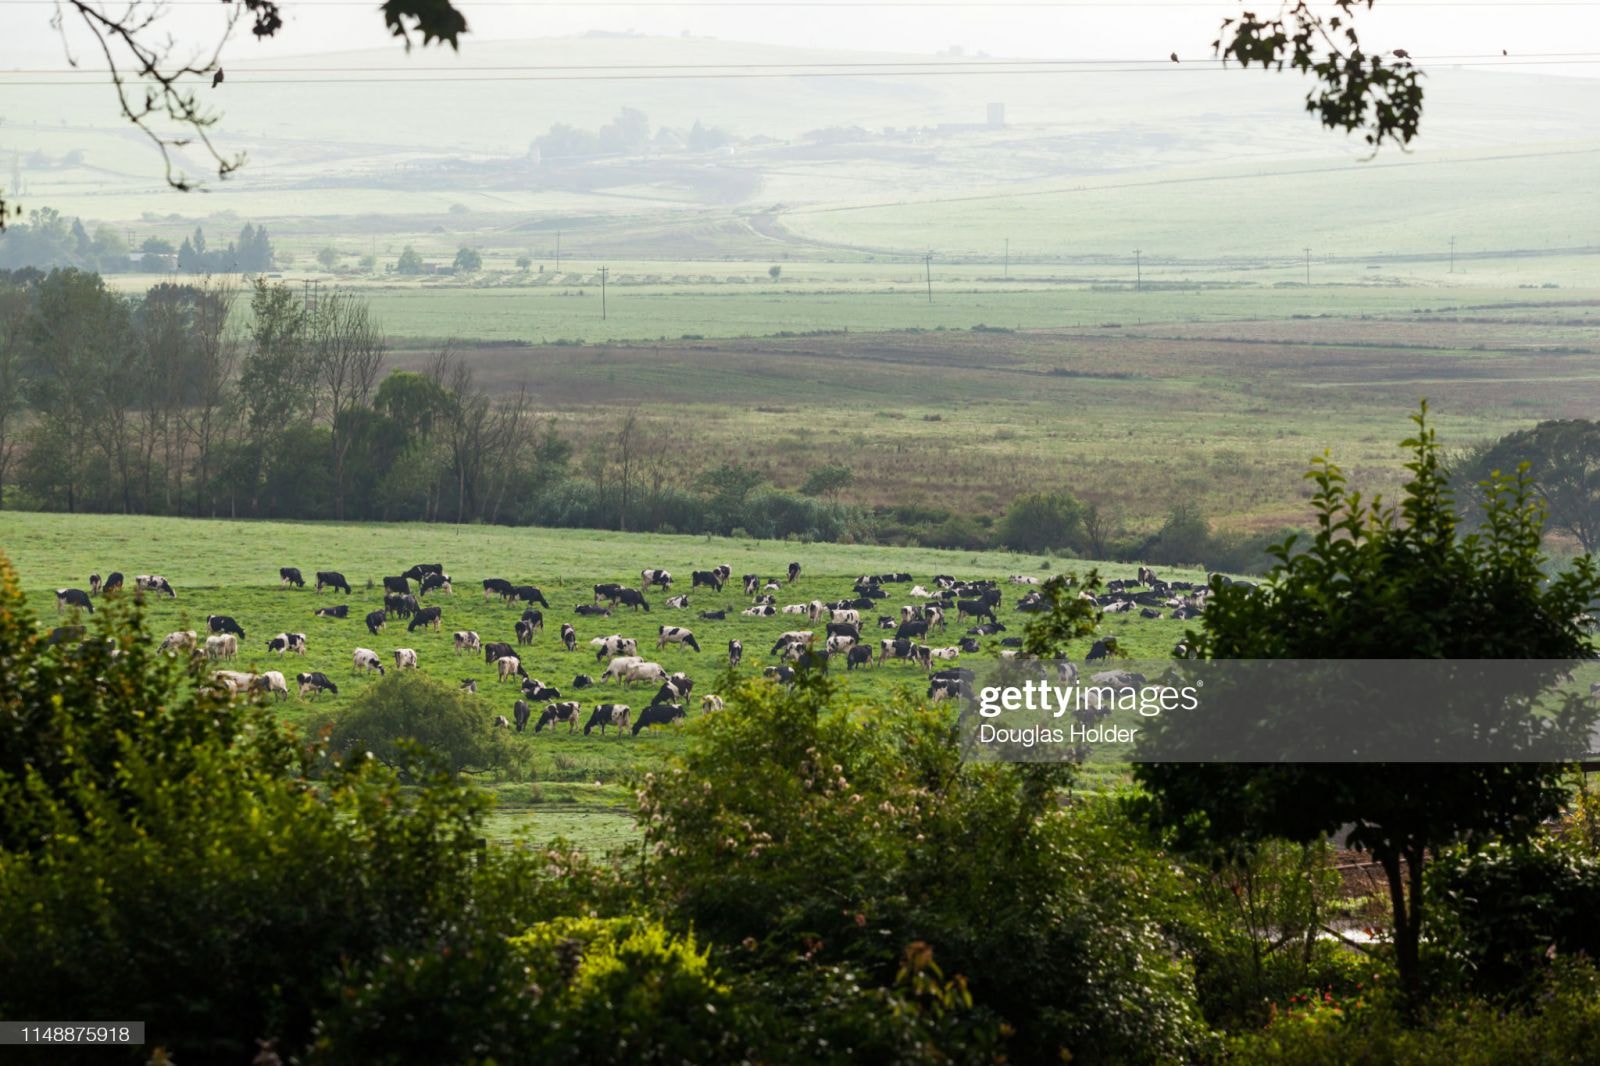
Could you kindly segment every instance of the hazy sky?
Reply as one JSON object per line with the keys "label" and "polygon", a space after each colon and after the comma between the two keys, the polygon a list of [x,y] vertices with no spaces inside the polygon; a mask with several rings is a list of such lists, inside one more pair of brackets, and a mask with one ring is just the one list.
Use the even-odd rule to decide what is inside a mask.
{"label": "hazy sky", "polygon": [[[812,47],[849,48],[927,55],[954,45],[999,56],[1124,59],[1162,57],[1172,50],[1192,59],[1206,58],[1220,19],[1241,9],[1236,0],[1018,0],[988,3],[816,0],[705,0],[701,3],[617,3],[610,0],[462,0],[472,33],[462,41],[468,52],[473,41],[571,35],[593,29],[677,35],[684,31],[726,39]],[[1404,47],[1419,57],[1510,54],[1515,57],[1580,52],[1600,39],[1600,4],[1565,0],[1378,0],[1376,11],[1359,16],[1368,48]],[[252,59],[361,48],[390,48],[400,60],[402,47],[384,31],[377,5],[366,0],[289,0],[284,5],[287,24],[279,39],[262,45],[241,29],[223,55],[241,68]],[[53,9],[47,0],[0,0],[0,68],[62,64],[62,49],[48,23]],[[212,0],[174,0],[162,24],[181,42],[215,41],[221,5]],[[1595,74],[1594,55],[1586,66],[1546,63],[1519,69],[1555,74]],[[1273,0],[1248,4],[1258,11],[1275,10]]]}

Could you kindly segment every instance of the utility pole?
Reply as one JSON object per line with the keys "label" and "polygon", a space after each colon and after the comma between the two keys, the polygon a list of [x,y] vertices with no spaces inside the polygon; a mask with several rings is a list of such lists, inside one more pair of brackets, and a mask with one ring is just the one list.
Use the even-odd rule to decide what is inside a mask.
{"label": "utility pole", "polygon": [[1453,235],[1449,240],[1450,255],[1449,264],[1449,273],[1453,274],[1454,270],[1454,256],[1456,239]]}
{"label": "utility pole", "polygon": [[1305,284],[1309,287],[1311,283],[1310,273],[1311,261],[1310,257],[1311,251],[1310,247],[1304,247],[1305,261]]}
{"label": "utility pole", "polygon": [[606,286],[608,274],[608,267],[602,266],[599,271],[602,285],[602,319],[605,320],[607,315],[606,308]]}
{"label": "utility pole", "polygon": [[560,265],[561,255],[560,247],[561,233],[559,230],[556,235],[555,258],[555,268],[558,273],[561,269]]}
{"label": "utility pole", "polygon": [[1142,291],[1142,272],[1141,249],[1135,249],[1136,269],[1136,292]]}
{"label": "utility pole", "polygon": [[1005,248],[1004,255],[1004,271],[1003,276],[1009,278],[1009,238],[1006,238],[1004,244]]}
{"label": "utility pole", "polygon": [[927,290],[927,299],[929,304],[932,304],[931,283],[931,261],[933,257],[932,250],[925,254],[925,267]]}

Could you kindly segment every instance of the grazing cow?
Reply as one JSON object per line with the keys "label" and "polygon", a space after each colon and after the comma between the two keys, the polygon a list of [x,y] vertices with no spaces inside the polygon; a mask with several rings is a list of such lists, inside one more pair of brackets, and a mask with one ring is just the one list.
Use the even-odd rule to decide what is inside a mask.
{"label": "grazing cow", "polygon": [[571,625],[567,623],[563,623],[561,630],[561,640],[566,651],[571,652],[575,650],[576,642],[577,638],[575,628]]}
{"label": "grazing cow", "polygon": [[162,575],[136,575],[135,580],[135,587],[138,592],[162,592],[172,599],[176,599],[176,593],[169,580]]}
{"label": "grazing cow", "polygon": [[517,602],[530,603],[536,603],[545,608],[550,610],[550,605],[542,592],[538,587],[530,585],[516,586],[512,594],[512,599]]}
{"label": "grazing cow", "polygon": [[442,608],[436,607],[429,607],[417,611],[408,625],[408,632],[414,631],[419,627],[429,627],[436,630],[440,629],[442,622]]}
{"label": "grazing cow", "polygon": [[731,566],[724,564],[720,564],[712,568],[712,572],[718,576],[721,581],[725,584],[731,579]]}
{"label": "grazing cow", "polygon": [[518,620],[514,626],[518,645],[531,645],[533,641],[534,627],[533,623],[525,620]]}
{"label": "grazing cow", "polygon": [[[664,686],[663,691],[668,687],[686,698],[692,693],[694,682],[686,674],[679,672],[670,676]],[[675,696],[670,700],[663,701],[659,696],[652,702],[675,702],[679,697]]]}
{"label": "grazing cow", "polygon": [[627,656],[637,656],[637,641],[632,638],[626,638],[615,634],[610,636],[601,638],[594,638],[589,641],[590,645],[597,648],[596,657],[597,662],[606,657]]}
{"label": "grazing cow", "polygon": [[645,661],[636,656],[622,656],[613,659],[602,676],[601,680],[616,679],[625,687],[636,681],[659,682],[667,679],[668,674],[664,667],[657,663]]}
{"label": "grazing cow", "polygon": [[503,642],[487,642],[482,645],[485,663],[490,664],[502,657],[515,654],[515,650],[511,644]]}
{"label": "grazing cow", "polygon": [[242,639],[246,637],[245,632],[231,616],[212,615],[207,617],[208,630],[212,633],[231,633]]}
{"label": "grazing cow", "polygon": [[610,612],[609,608],[593,605],[586,605],[580,604],[575,607],[575,613],[580,616],[609,617]]}
{"label": "grazing cow", "polygon": [[685,594],[667,598],[665,605],[669,608],[684,609],[689,608],[689,596]]}
{"label": "grazing cow", "polygon": [[743,616],[766,617],[776,615],[776,608],[769,604],[764,604],[751,607],[746,609],[741,612]]}
{"label": "grazing cow", "polygon": [[118,571],[113,571],[107,575],[101,587],[101,593],[105,595],[120,591],[124,582],[124,575]]}
{"label": "grazing cow", "polygon": [[592,709],[591,715],[583,730],[585,736],[598,726],[603,736],[608,726],[615,726],[618,730],[617,737],[622,736],[622,730],[629,726],[631,711],[627,704],[606,703],[598,705]]}
{"label": "grazing cow", "polygon": [[499,578],[487,578],[482,581],[484,599],[487,602],[492,594],[497,595],[504,599],[510,599],[513,595],[513,587],[508,580]]}
{"label": "grazing cow", "polygon": [[207,658],[214,660],[221,659],[233,659],[237,656],[238,638],[230,634],[208,636],[205,643],[205,651]]}
{"label": "grazing cow", "polygon": [[540,679],[524,677],[521,686],[523,694],[529,699],[536,702],[546,702],[560,698],[561,692],[555,687],[545,685]]}
{"label": "grazing cow", "polygon": [[903,638],[881,639],[879,655],[877,661],[879,665],[888,659],[918,660],[917,646],[913,640]]}
{"label": "grazing cow", "polygon": [[402,595],[410,595],[410,586],[408,578],[404,576],[386,576],[381,579],[386,593],[391,592]]}
{"label": "grazing cow", "polygon": [[722,609],[711,611],[705,611],[699,612],[698,617],[702,620],[724,620],[726,617],[726,611]]}
{"label": "grazing cow", "polygon": [[429,574],[443,575],[443,564],[435,563],[430,564],[416,564],[403,572],[403,576],[411,580],[421,581]]}
{"label": "grazing cow", "polygon": [[923,617],[931,626],[936,626],[942,630],[946,627],[944,612],[941,607],[932,604],[924,606]]}
{"label": "grazing cow", "polygon": [[667,724],[685,717],[685,711],[683,706],[679,704],[653,704],[640,713],[632,728],[633,735],[637,736],[642,729],[650,726]]}
{"label": "grazing cow", "polygon": [[454,650],[458,655],[466,651],[476,651],[481,650],[481,639],[478,633],[474,631],[456,631],[453,635]]}
{"label": "grazing cow", "polygon": [[508,728],[510,723],[504,715],[496,715],[492,723],[494,728]]}
{"label": "grazing cow", "polygon": [[383,629],[388,617],[386,611],[382,610],[378,610],[368,613],[365,618],[365,621],[370,633],[375,636]]}
{"label": "grazing cow", "polygon": [[687,628],[675,626],[660,626],[658,630],[658,649],[669,643],[681,643],[698,653],[701,649],[692,632]]}
{"label": "grazing cow", "polygon": [[737,667],[741,663],[743,647],[741,640],[733,639],[728,642],[728,655],[730,667]]}
{"label": "grazing cow", "polygon": [[796,582],[801,572],[801,564],[798,562],[791,562],[788,566],[788,583],[792,583]]}
{"label": "grazing cow", "polygon": [[460,690],[475,695],[477,692],[477,683],[475,679],[462,679],[459,686]]}
{"label": "grazing cow", "polygon": [[572,684],[573,689],[580,689],[594,686],[593,678],[585,674],[579,674],[574,677]]}
{"label": "grazing cow", "polygon": [[619,583],[612,582],[593,584],[593,602],[598,604],[601,599],[605,599],[614,604],[623,586]]}
{"label": "grazing cow", "polygon": [[847,671],[852,670],[859,666],[871,665],[873,658],[872,650],[869,645],[857,644],[848,649],[846,661]]}
{"label": "grazing cow", "polygon": [[786,666],[767,667],[763,672],[764,677],[775,680],[784,685],[791,685],[797,676],[794,668]]}
{"label": "grazing cow", "polygon": [[753,596],[757,594],[760,589],[761,582],[759,575],[753,574],[747,574],[742,577],[744,592],[747,595]]}
{"label": "grazing cow", "polygon": [[220,670],[213,673],[212,677],[214,681],[220,683],[229,694],[250,690],[254,685],[258,676],[249,672],[226,670]]}
{"label": "grazing cow", "polygon": [[90,574],[89,581],[89,590],[91,595],[97,595],[101,592],[102,582],[101,576],[98,573]]}
{"label": "grazing cow", "polygon": [[543,631],[544,627],[544,620],[542,611],[532,608],[528,608],[523,613],[521,620],[530,624],[534,630]]}
{"label": "grazing cow", "polygon": [[296,675],[300,698],[305,698],[309,692],[319,699],[322,691],[328,691],[338,695],[338,687],[322,672],[303,672]]}
{"label": "grazing cow", "polygon": [[176,651],[195,648],[198,638],[197,632],[193,630],[171,632],[164,638],[158,648],[160,652]]}
{"label": "grazing cow", "polygon": [[431,591],[439,591],[449,595],[453,595],[453,588],[448,576],[440,574],[427,574],[422,580],[419,587],[419,595],[425,595]]}
{"label": "grazing cow", "polygon": [[978,599],[974,600],[958,600],[956,605],[958,621],[969,616],[975,618],[986,618],[991,622],[997,621],[994,611],[994,605],[986,599]]}
{"label": "grazing cow", "polygon": [[408,618],[415,614],[419,608],[415,597],[409,594],[395,593],[389,593],[385,595],[384,604],[386,612],[402,618]]}
{"label": "grazing cow", "polygon": [[348,617],[349,608],[347,604],[327,607],[319,608],[314,611],[314,615],[319,617],[343,619]]}
{"label": "grazing cow", "polygon": [[622,588],[619,592],[615,602],[623,606],[627,606],[637,610],[642,608],[647,614],[650,610],[650,606],[640,591],[627,588]]}
{"label": "grazing cow", "polygon": [[663,569],[646,569],[641,571],[641,590],[647,590],[653,586],[659,587],[664,590],[670,587],[672,583],[672,578],[669,572]]}
{"label": "grazing cow", "polygon": [[1003,632],[1006,628],[1004,623],[993,622],[970,628],[966,631],[968,636],[988,636]]}
{"label": "grazing cow", "polygon": [[305,583],[302,574],[296,567],[281,567],[279,571],[280,575],[280,586],[286,586],[291,585],[303,589]]}
{"label": "grazing cow", "polygon": [[1107,661],[1112,655],[1118,654],[1117,639],[1113,636],[1109,636],[1102,639],[1095,641],[1085,658],[1085,662]]}
{"label": "grazing cow", "polygon": [[930,624],[927,620],[905,622],[897,628],[895,639],[908,639],[926,637]]}
{"label": "grazing cow", "polygon": [[263,692],[271,693],[277,701],[286,700],[289,696],[286,680],[283,674],[278,671],[265,671],[256,677],[252,683],[252,689]]}
{"label": "grazing cow", "polygon": [[357,672],[370,672],[375,671],[381,675],[384,675],[384,668],[380,659],[376,652],[366,648],[356,647],[353,653],[353,670]]}
{"label": "grazing cow", "polygon": [[351,587],[341,572],[329,571],[318,571],[316,575],[316,591],[320,593],[326,586],[340,591],[347,595],[351,594]]}
{"label": "grazing cow", "polygon": [[858,637],[850,634],[837,634],[828,637],[825,644],[826,651],[830,654],[848,651],[852,646],[858,642]]}
{"label": "grazing cow", "polygon": [[86,609],[89,613],[94,614],[94,608],[87,593],[81,590],[69,588],[57,589],[55,594],[58,613],[69,607]]}
{"label": "grazing cow", "polygon": [[779,636],[770,650],[769,654],[782,654],[795,647],[807,647],[815,640],[813,631],[788,631]]}
{"label": "grazing cow", "polygon": [[495,660],[498,681],[503,682],[513,676],[527,677],[525,670],[516,656],[512,655],[506,655]]}
{"label": "grazing cow", "polygon": [[807,607],[807,612],[813,622],[821,621],[826,615],[831,621],[831,611],[827,604],[819,600],[812,600]]}
{"label": "grazing cow", "polygon": [[693,571],[691,588],[709,587],[715,592],[720,593],[725,579],[718,571]]}
{"label": "grazing cow", "polygon": [[1156,583],[1158,579],[1154,570],[1144,566],[1139,566],[1137,573],[1137,583],[1143,585],[1152,585]]}
{"label": "grazing cow", "polygon": [[513,709],[513,714],[515,721],[515,730],[522,733],[531,717],[531,706],[527,701],[518,699],[515,703]]}
{"label": "grazing cow", "polygon": [[286,652],[291,651],[304,656],[306,649],[306,636],[301,633],[280,633],[267,641],[267,650],[280,656]]}
{"label": "grazing cow", "polygon": [[396,669],[418,669],[417,653],[414,649],[406,648],[398,648],[393,651]]}
{"label": "grazing cow", "polygon": [[556,703],[551,703],[546,706],[535,726],[535,733],[539,732],[547,725],[552,725],[556,723],[565,723],[569,725],[569,734],[576,730],[581,709],[578,701],[565,701]]}
{"label": "grazing cow", "polygon": [[879,616],[877,621],[879,629],[896,629],[899,623],[896,619],[890,616]]}

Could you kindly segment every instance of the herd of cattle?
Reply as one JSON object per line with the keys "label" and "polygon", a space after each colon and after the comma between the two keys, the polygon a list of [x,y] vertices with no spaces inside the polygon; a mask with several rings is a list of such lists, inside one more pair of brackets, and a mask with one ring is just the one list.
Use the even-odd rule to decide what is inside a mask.
{"label": "herd of cattle", "polygon": [[[995,580],[961,581],[950,575],[935,575],[926,587],[916,583],[904,597],[913,601],[885,614],[890,588],[914,583],[909,573],[866,574],[854,580],[851,598],[778,604],[778,593],[800,581],[801,565],[790,563],[786,581],[742,574],[740,586],[751,604],[738,613],[749,617],[798,616],[811,626],[783,631],[766,652],[778,661],[764,675],[789,685],[803,669],[826,670],[831,662],[842,661],[848,671],[902,660],[927,672],[930,700],[960,696],[973,677],[969,669],[933,667],[980,650],[980,639],[1007,631],[998,614],[1005,596]],[[531,720],[535,732],[563,724],[575,732],[582,716],[583,703],[528,673],[522,661],[552,608],[540,587],[487,577],[481,583],[484,600],[523,610],[511,623],[516,642],[485,640],[474,630],[453,631],[454,655],[480,654],[498,683],[515,682],[521,691],[508,716],[496,716],[495,725],[524,731]],[[656,686],[650,700],[636,715],[628,703],[600,702],[592,705],[583,731],[640,730],[684,717],[695,682],[639,654],[639,640],[614,633],[589,639],[600,675],[576,674],[570,688]],[[267,693],[280,700],[290,697],[289,679],[281,669],[252,672],[220,667],[238,657],[246,631],[232,615],[206,615],[206,630],[174,630],[162,640],[159,650],[218,663],[210,678],[220,692]],[[405,621],[408,633],[442,629],[445,609],[427,597],[454,594],[453,583],[441,564],[430,562],[382,579],[382,606],[362,614],[369,635],[379,636],[392,621]],[[1096,601],[1105,613],[1188,619],[1203,611],[1208,588],[1190,583],[1163,581],[1143,566],[1135,579],[1111,581]],[[689,594],[670,595],[675,579],[665,568],[645,568],[637,588],[613,582],[592,585],[593,598],[572,608],[578,618],[609,618],[614,611],[651,612],[650,593],[666,594],[666,607],[689,610]],[[351,653],[351,670],[361,675],[419,667],[417,648],[393,647],[388,660],[371,648],[356,646]],[[94,611],[93,596],[116,595],[123,586],[123,574],[91,575],[88,589],[56,589],[56,608]],[[658,624],[655,650],[675,646],[700,654],[702,646],[689,626]],[[321,670],[294,673],[295,689],[301,698],[339,692],[338,685]],[[305,632],[279,632],[263,642],[267,654],[305,656],[309,643]],[[692,571],[690,589],[719,594],[733,581],[731,566]],[[133,581],[138,594],[178,595],[169,581],[160,575],[138,575]],[[338,571],[316,571],[314,588],[353,595],[351,583]],[[1012,609],[1026,614],[1049,610],[1049,602],[1036,588],[1019,597]],[[926,643],[933,634],[945,634],[950,621],[973,624],[948,647]],[[565,652],[576,652],[580,641],[574,623],[560,622],[560,643]],[[281,567],[279,586],[304,589],[307,584],[299,568]],[[317,607],[312,614],[325,619],[349,619],[350,604]],[[743,661],[744,639],[727,640],[727,664],[738,668]],[[1104,660],[1117,649],[1109,637],[1092,648],[1086,661]],[[1002,659],[1020,656],[1021,637],[1000,637]],[[726,620],[729,607],[699,611],[702,620]],[[721,709],[718,695],[701,696],[703,710]],[[873,626],[894,634],[869,641],[863,634]],[[1038,579],[1020,575],[1009,578],[1012,585],[1038,585]],[[477,693],[477,679],[465,678],[460,687]]]}

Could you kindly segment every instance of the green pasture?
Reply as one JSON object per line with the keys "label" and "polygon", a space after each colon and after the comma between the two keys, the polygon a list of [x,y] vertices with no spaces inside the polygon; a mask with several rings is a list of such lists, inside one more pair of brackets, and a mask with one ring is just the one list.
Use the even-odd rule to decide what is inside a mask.
{"label": "green pasture", "polygon": [[[500,683],[481,655],[455,655],[451,631],[473,629],[486,641],[516,642],[513,626],[522,609],[483,600],[480,581],[490,575],[539,585],[549,600],[544,631],[519,652],[528,672],[583,703],[627,702],[637,710],[648,704],[656,686],[571,688],[577,673],[598,677],[604,667],[586,641],[615,633],[638,639],[641,654],[697,681],[690,717],[699,716],[699,696],[716,692],[726,673],[728,640],[745,642],[741,676],[753,675],[778,661],[768,652],[779,632],[817,628],[804,616],[743,617],[749,602],[734,585],[717,594],[689,589],[691,570],[726,563],[734,570],[782,579],[791,560],[804,566],[799,582],[777,593],[779,605],[843,598],[860,572],[906,571],[926,585],[934,573],[1001,579],[1020,572],[1041,578],[1075,564],[1005,553],[974,553],[492,527],[372,526],[0,513],[0,545],[15,567],[42,626],[58,624],[52,591],[59,586],[86,588],[89,573],[158,573],[172,580],[178,598],[146,598],[142,609],[155,639],[174,629],[204,629],[207,614],[231,614],[248,634],[233,668],[284,672],[322,671],[340,687],[339,695],[278,703],[282,718],[310,731],[332,718],[374,681],[352,671],[352,649],[370,647],[392,668],[395,647],[415,648],[421,669],[447,681],[476,680],[484,715],[510,714],[518,694],[512,682]],[[563,728],[516,737],[534,751],[530,778],[493,786],[498,802],[494,831],[536,840],[565,836],[586,849],[603,850],[631,838],[632,783],[682,746],[681,728],[666,726],[627,736],[569,733]],[[378,636],[369,635],[362,616],[382,605],[381,579],[416,562],[442,562],[455,581],[454,595],[432,594],[423,603],[444,606],[442,629],[409,632],[394,618]],[[650,593],[651,612],[617,611],[609,618],[580,618],[573,607],[593,600],[591,585],[612,579],[638,586],[640,568],[665,567],[674,573],[673,592],[689,592],[690,609],[668,610],[659,591]],[[839,673],[846,702],[869,707],[899,691],[924,693],[924,672],[903,662]],[[1187,623],[1118,616],[1103,625],[1139,656],[1166,656]],[[352,595],[279,587],[277,569],[297,565],[309,580],[317,569],[340,569],[353,585]],[[307,655],[279,657],[265,652],[267,639],[283,630],[307,634]],[[703,646],[699,655],[677,644],[655,649],[659,625],[688,625]],[[1023,589],[1008,584],[999,616],[1019,636],[1026,617],[1008,609]],[[914,603],[909,584],[895,586],[881,613],[897,615],[900,604]],[[580,638],[577,652],[567,653],[558,639],[561,622],[574,623]],[[347,602],[352,617],[341,620],[314,617],[316,607]],[[953,619],[935,646],[953,645],[964,628]],[[731,613],[726,621],[700,621],[698,611],[721,608]],[[878,640],[873,614],[864,612],[863,638]],[[1103,565],[1105,576],[1132,576],[1132,566]],[[992,658],[999,642],[991,636],[979,655]],[[1172,571],[1169,577],[1199,579],[1201,574]]]}

